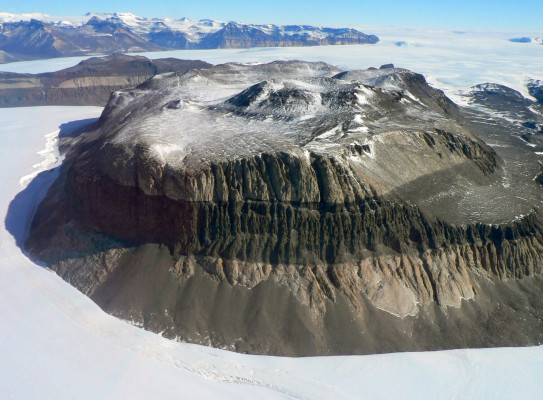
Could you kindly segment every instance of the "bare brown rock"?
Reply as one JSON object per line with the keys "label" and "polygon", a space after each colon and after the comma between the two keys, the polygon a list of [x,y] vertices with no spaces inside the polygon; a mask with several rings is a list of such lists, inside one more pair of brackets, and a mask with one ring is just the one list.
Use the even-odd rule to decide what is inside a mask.
{"label": "bare brown rock", "polygon": [[[543,235],[537,202],[523,204],[524,209],[507,207],[513,195],[500,182],[507,170],[499,155],[471,132],[460,109],[417,76],[403,70],[389,69],[343,75],[326,65],[294,62],[252,66],[230,64],[153,79],[139,88],[112,95],[97,128],[72,139],[61,175],[35,215],[27,249],[108,311],[171,337],[251,352],[291,355],[356,353],[480,346],[533,344],[541,340],[543,308],[538,296],[542,293]],[[462,208],[455,208],[453,187],[472,200],[474,209],[487,210],[489,200],[495,209],[476,218]],[[391,91],[350,79],[388,79],[392,73],[403,86]],[[525,197],[540,199],[540,189],[530,176],[521,182]],[[314,77],[298,84],[300,70]],[[434,205],[449,205],[450,209],[435,211]],[[493,198],[478,196],[483,191]]]}
{"label": "bare brown rock", "polygon": [[47,105],[90,105],[105,106],[112,92],[125,88],[138,86],[157,74],[169,72],[185,72],[193,68],[205,68],[211,65],[200,61],[169,59],[159,59],[151,61],[145,57],[115,54],[105,57],[94,57],[84,61],[73,67],[56,72],[37,74],[24,74],[0,72],[0,107],[38,106]]}

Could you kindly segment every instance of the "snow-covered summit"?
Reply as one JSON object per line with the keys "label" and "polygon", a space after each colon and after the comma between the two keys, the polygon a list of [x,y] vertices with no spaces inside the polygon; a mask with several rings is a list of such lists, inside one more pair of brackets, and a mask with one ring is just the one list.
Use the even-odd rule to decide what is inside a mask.
{"label": "snow-covered summit", "polygon": [[328,64],[291,61],[257,65],[225,64],[202,70],[195,69],[183,74],[158,75],[136,90],[117,92],[106,108],[102,117],[103,131],[112,145],[124,147],[130,154],[140,143],[150,149],[150,156],[175,168],[207,168],[208,164],[270,151],[281,151],[298,153],[302,150],[335,154],[342,157],[350,147],[377,140],[380,136],[393,131],[434,129],[439,128],[469,136],[453,118],[456,108],[440,91],[429,87],[422,76],[407,70],[392,68],[376,72],[371,70],[346,73]]}

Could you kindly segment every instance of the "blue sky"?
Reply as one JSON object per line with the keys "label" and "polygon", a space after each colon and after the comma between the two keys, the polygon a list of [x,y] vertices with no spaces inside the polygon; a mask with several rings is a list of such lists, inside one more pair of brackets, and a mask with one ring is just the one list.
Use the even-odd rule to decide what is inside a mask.
{"label": "blue sky", "polygon": [[324,25],[383,25],[418,26],[483,29],[543,30],[543,0],[455,0],[403,0],[312,0],[272,0],[262,1],[234,0],[226,1],[216,0],[182,1],[176,0],[146,1],[140,2],[124,0],[120,1],[95,0],[91,2],[47,0],[3,0],[0,6],[0,10],[14,13],[31,12],[43,12],[53,15],[81,15],[88,11],[107,12],[131,12],[140,16],[155,17],[169,16],[178,18],[185,16],[196,19],[209,18],[259,23],[302,23]]}

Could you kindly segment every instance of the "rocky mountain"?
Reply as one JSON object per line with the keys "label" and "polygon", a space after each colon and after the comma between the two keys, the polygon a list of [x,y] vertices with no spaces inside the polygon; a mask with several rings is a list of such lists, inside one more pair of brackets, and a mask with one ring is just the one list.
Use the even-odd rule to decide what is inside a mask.
{"label": "rocky mountain", "polygon": [[489,83],[480,84],[472,87],[466,95],[471,105],[483,110],[488,114],[494,115],[495,118],[506,120],[516,126],[516,135],[533,147],[535,151],[543,151],[543,104],[541,101],[543,98],[540,81],[534,80],[530,80],[527,85],[528,91],[537,101],[524,97],[520,92],[499,84]]}
{"label": "rocky mountain", "polygon": [[[373,35],[367,35],[357,30],[348,28],[340,29],[325,28],[321,29],[309,26],[281,26],[269,25],[263,26],[245,25],[229,22],[223,26],[220,30],[210,33],[197,42],[191,42],[185,34],[186,44],[179,43],[177,48],[201,48],[205,49],[224,48],[276,47],[332,45],[374,44],[379,40]],[[158,44],[162,42],[163,38],[159,39],[155,31],[149,37],[150,41]],[[162,35],[167,35],[171,30],[158,32]]]}
{"label": "rocky mountain", "polygon": [[36,74],[24,74],[0,72],[0,107],[34,106],[49,105],[92,105],[105,106],[112,92],[124,88],[137,86],[155,75],[168,72],[175,72],[184,73],[193,68],[203,69],[212,66],[202,61],[184,60],[170,58],[150,60],[142,56],[130,56],[119,54],[103,57],[95,57],[81,62],[75,66],[56,72]]}
{"label": "rocky mountain", "polygon": [[141,18],[129,13],[98,14],[89,13],[82,17],[53,17],[41,14],[16,15],[0,12],[0,52],[0,62],[8,62],[14,59],[33,59],[92,54],[108,54],[114,52],[136,52],[169,49],[203,49],[260,47],[275,46],[304,46],[358,44],[373,44],[379,40],[375,35],[368,35],[354,29],[346,28],[325,28],[303,25],[280,26],[271,24],[265,25],[244,24],[211,20],[196,21],[185,18],[177,20],[170,18]]}
{"label": "rocky mountain", "polygon": [[109,22],[93,17],[83,25],[75,28],[60,26],[36,20],[5,23],[0,24],[0,49],[16,59],[34,59],[118,52],[135,52],[160,50],[160,47],[139,37],[128,30]]}
{"label": "rocky mountain", "polygon": [[5,52],[0,50],[0,63],[5,63],[14,62],[19,60],[18,58],[9,54]]}
{"label": "rocky mountain", "polygon": [[541,104],[543,104],[543,82],[540,80],[538,80],[533,79],[529,81],[527,86],[530,94],[532,96]]}
{"label": "rocky mountain", "polygon": [[66,157],[57,180],[35,214],[26,249],[110,313],[174,339],[218,346],[244,352],[288,355],[341,354],[538,344],[543,338],[543,237],[540,212],[542,188],[533,178],[541,171],[535,152],[516,136],[516,126],[481,109],[464,110],[426,82],[422,75],[394,67],[345,72],[327,64],[291,61],[256,65],[228,64],[155,76],[136,88],[121,90],[112,95],[97,125],[60,139]]}

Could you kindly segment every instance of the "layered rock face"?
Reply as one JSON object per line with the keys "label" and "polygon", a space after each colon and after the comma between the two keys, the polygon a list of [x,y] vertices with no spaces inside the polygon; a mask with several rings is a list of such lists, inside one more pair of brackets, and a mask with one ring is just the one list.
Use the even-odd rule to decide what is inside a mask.
{"label": "layered rock face", "polygon": [[[156,76],[138,88],[114,93],[104,111],[97,129],[69,138],[65,162],[59,178],[35,215],[27,249],[98,303],[105,310],[173,338],[258,353],[294,355],[364,353],[405,350],[537,343],[541,338],[541,274],[543,243],[538,206],[542,189],[529,177],[517,179],[511,188],[507,161],[471,132],[479,126],[441,92],[429,86],[421,75],[397,68],[344,72],[323,63],[277,62],[261,65],[228,64]],[[516,199],[522,189],[524,201]]]}
{"label": "layered rock face", "polygon": [[[206,49],[223,48],[281,47],[333,45],[343,45],[376,44],[379,39],[374,35],[368,35],[354,29],[345,28],[341,29],[289,26],[284,27],[274,26],[253,26],[239,25],[235,23],[228,23],[221,29],[206,36],[198,43],[189,41],[185,43],[177,42],[178,48],[202,48]],[[317,33],[312,35],[307,31]]]}
{"label": "layered rock face", "polygon": [[202,61],[167,59],[159,59],[151,61],[145,57],[116,54],[100,58],[90,58],[73,67],[55,72],[38,74],[24,74],[0,72],[0,107],[34,106],[51,105],[92,105],[105,106],[112,92],[123,88],[137,86],[157,74],[169,72],[186,72],[193,68],[205,68],[212,66]]}

